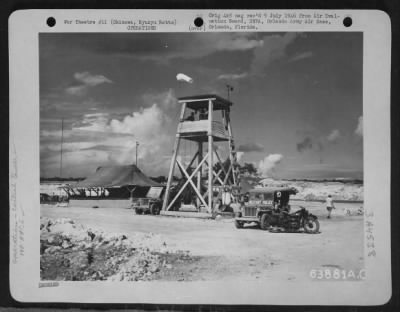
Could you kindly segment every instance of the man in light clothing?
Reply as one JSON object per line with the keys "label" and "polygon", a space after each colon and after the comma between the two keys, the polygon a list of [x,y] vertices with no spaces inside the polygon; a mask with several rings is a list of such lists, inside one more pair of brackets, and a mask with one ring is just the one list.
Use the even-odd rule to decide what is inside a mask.
{"label": "man in light clothing", "polygon": [[331,218],[331,213],[332,209],[335,209],[334,203],[331,195],[328,195],[327,199],[326,200],[326,207],[328,211],[328,215],[327,217],[328,219]]}
{"label": "man in light clothing", "polygon": [[223,192],[222,193],[221,199],[222,203],[220,210],[222,211],[226,211],[227,207],[229,211],[229,208],[233,200],[233,196],[228,187],[225,187]]}

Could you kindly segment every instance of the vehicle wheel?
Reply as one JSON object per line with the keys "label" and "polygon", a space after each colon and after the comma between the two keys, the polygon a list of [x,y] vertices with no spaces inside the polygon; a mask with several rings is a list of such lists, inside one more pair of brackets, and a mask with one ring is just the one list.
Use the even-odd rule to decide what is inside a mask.
{"label": "vehicle wheel", "polygon": [[318,220],[313,218],[309,218],[304,221],[304,228],[305,232],[311,234],[315,234],[319,232],[320,225]]}
{"label": "vehicle wheel", "polygon": [[235,227],[238,229],[244,228],[243,227],[243,222],[236,220],[233,222],[235,223]]}
{"label": "vehicle wheel", "polygon": [[143,213],[142,209],[138,208],[135,208],[135,213],[138,215],[144,214]]}
{"label": "vehicle wheel", "polygon": [[153,215],[159,215],[160,213],[161,208],[160,207],[158,204],[152,204],[150,208],[150,213]]}
{"label": "vehicle wheel", "polygon": [[260,224],[260,228],[263,230],[267,230],[269,228],[270,224],[269,219],[269,215],[265,213],[264,213],[261,218]]}

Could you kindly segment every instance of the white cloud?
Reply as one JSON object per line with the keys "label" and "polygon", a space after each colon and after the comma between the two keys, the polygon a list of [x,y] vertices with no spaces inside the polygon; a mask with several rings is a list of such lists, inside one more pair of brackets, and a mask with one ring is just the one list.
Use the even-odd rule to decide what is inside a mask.
{"label": "white cloud", "polygon": [[[175,92],[171,89],[165,92],[154,94],[147,94],[143,96],[143,107],[122,118],[111,118],[108,113],[92,112],[83,115],[79,121],[71,125],[72,129],[64,130],[63,157],[63,167],[72,175],[79,176],[91,174],[98,166],[105,165],[130,164],[135,162],[136,146],[136,141],[139,141],[138,156],[139,167],[147,174],[151,175],[166,174],[170,163],[161,155],[167,155],[171,152],[173,136],[169,132],[171,128],[171,120],[168,115],[176,105]],[[60,129],[51,130],[43,129],[41,133],[41,172],[50,176],[58,173],[60,154]],[[48,173],[56,171],[55,174]]]}
{"label": "white cloud", "polygon": [[310,58],[313,56],[313,52],[309,51],[305,51],[307,52],[300,53],[295,55],[288,60],[288,62],[294,62],[305,59]]}
{"label": "white cloud", "polygon": [[275,167],[282,161],[283,157],[283,155],[279,154],[271,154],[267,156],[264,159],[259,162],[258,166],[258,170],[261,175],[266,176],[270,175],[270,174]]}
{"label": "white cloud", "polygon": [[112,81],[103,75],[95,75],[91,74],[88,72],[76,72],[74,75],[74,79],[80,83],[79,85],[70,86],[65,89],[65,92],[68,94],[77,96],[81,96],[85,95],[90,87],[94,87],[101,84],[108,83],[112,83]]}
{"label": "white cloud", "polygon": [[[96,144],[97,143],[89,142],[64,142],[62,146],[63,148],[63,152],[74,151],[78,151],[84,149],[88,149],[95,146]],[[54,144],[48,144],[47,146],[48,150],[53,151],[59,152],[61,149],[61,145],[60,143],[56,143]]]}
{"label": "white cloud", "polygon": [[245,152],[242,152],[238,151],[237,153],[236,151],[237,162],[240,162],[243,157],[244,153]]}
{"label": "white cloud", "polygon": [[63,131],[63,134],[61,130],[57,130],[51,131],[47,130],[43,130],[40,132],[40,136],[43,138],[61,138],[61,136],[62,134],[64,138],[68,137],[71,135],[71,131]]}
{"label": "white cloud", "polygon": [[151,107],[145,108],[137,112],[133,112],[132,115],[125,116],[122,122],[116,119],[112,120],[106,130],[116,133],[127,133],[132,134],[139,139],[147,139],[154,135],[159,133],[162,128],[164,114],[163,113],[157,104],[153,104]]}
{"label": "white cloud", "polygon": [[165,110],[169,110],[175,107],[177,107],[176,106],[178,102],[173,89],[168,89],[167,91],[155,94],[153,93],[147,93],[142,96],[144,104],[149,105],[158,104],[161,108]]}
{"label": "white cloud", "polygon": [[73,86],[66,88],[65,92],[68,94],[78,96],[82,96],[86,94],[87,92],[88,87],[85,85],[80,85],[78,86]]}
{"label": "white cloud", "polygon": [[223,36],[222,35],[221,40],[218,41],[216,45],[216,49],[222,51],[226,50],[230,51],[239,50],[245,50],[252,49],[254,48],[263,46],[264,42],[263,40],[249,39],[246,35],[236,34],[232,34],[234,35],[227,36]]}
{"label": "white cloud", "polygon": [[223,74],[219,75],[217,79],[221,80],[222,79],[231,80],[235,80],[244,78],[248,76],[249,75],[245,72],[244,72],[240,74]]}
{"label": "white cloud", "polygon": [[331,132],[327,137],[327,141],[331,143],[335,143],[337,142],[341,135],[339,130],[337,129],[332,130]]}
{"label": "white cloud", "polygon": [[363,137],[363,116],[360,116],[358,120],[358,124],[356,128],[354,133],[358,136],[361,137]]}
{"label": "white cloud", "polygon": [[74,127],[73,130],[78,131],[76,130],[95,131],[104,132],[108,122],[108,116],[110,116],[106,113],[90,113],[84,115],[80,123],[85,125],[86,126],[78,127]]}
{"label": "white cloud", "polygon": [[88,72],[78,72],[74,74],[74,78],[85,85],[90,86],[96,86],[105,83],[112,83],[112,81],[106,77],[102,75],[95,75],[91,74]]}

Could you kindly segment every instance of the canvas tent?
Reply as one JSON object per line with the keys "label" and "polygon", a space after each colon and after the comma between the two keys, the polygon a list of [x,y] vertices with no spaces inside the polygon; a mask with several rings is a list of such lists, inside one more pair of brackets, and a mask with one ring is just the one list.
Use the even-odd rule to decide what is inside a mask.
{"label": "canvas tent", "polygon": [[148,177],[138,168],[134,165],[122,165],[120,166],[106,166],[98,167],[95,173],[84,180],[71,185],[66,189],[71,199],[86,199],[96,197],[100,199],[109,198],[119,198],[142,197],[146,194],[150,187],[155,186],[162,186]]}
{"label": "canvas tent", "polygon": [[156,186],[160,186],[160,184],[152,180],[143,173],[139,168],[134,165],[123,165],[119,166],[112,166],[98,167],[95,173],[84,180],[72,186],[75,188],[89,188],[98,187],[107,188],[129,186],[141,186],[145,187]]}

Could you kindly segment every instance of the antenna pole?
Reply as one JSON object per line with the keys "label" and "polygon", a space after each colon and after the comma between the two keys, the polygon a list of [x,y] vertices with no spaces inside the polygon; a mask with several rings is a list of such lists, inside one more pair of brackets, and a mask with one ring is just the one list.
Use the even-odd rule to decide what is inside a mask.
{"label": "antenna pole", "polygon": [[140,142],[136,141],[136,151],[135,164],[137,167],[137,161],[138,149],[139,143]]}
{"label": "antenna pole", "polygon": [[63,138],[64,122],[64,118],[62,118],[61,133],[61,144],[60,161],[60,179],[62,176],[62,169],[63,153]]}
{"label": "antenna pole", "polygon": [[227,98],[229,102],[230,100],[230,94],[234,89],[231,85],[227,84],[226,86],[227,92]]}

